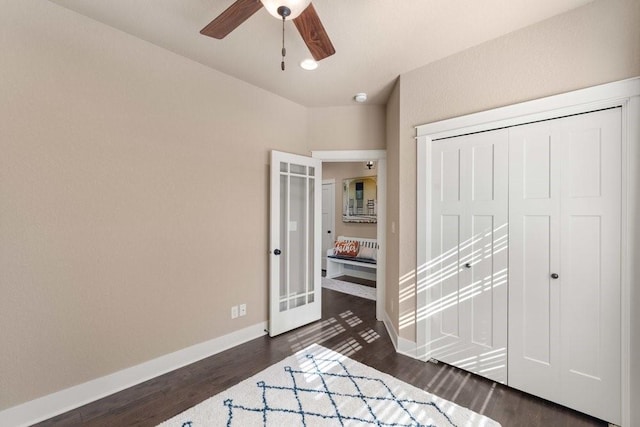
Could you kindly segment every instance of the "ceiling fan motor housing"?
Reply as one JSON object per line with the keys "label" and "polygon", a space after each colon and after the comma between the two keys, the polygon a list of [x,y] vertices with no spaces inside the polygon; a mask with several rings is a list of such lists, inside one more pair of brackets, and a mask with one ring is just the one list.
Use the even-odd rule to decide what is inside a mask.
{"label": "ceiling fan motor housing", "polygon": [[[280,18],[284,17],[288,20],[292,20],[296,18],[311,4],[311,0],[259,0],[270,14],[276,18]],[[282,7],[286,8],[290,12],[284,16],[281,12]],[[258,0],[250,0],[254,2]]]}
{"label": "ceiling fan motor housing", "polygon": [[284,19],[291,15],[291,10],[289,7],[285,6],[279,6],[277,10],[277,13]]}

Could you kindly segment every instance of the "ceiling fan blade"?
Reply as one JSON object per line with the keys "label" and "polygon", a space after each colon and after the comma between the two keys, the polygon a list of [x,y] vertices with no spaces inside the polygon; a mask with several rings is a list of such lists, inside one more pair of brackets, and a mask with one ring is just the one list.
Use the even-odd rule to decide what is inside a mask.
{"label": "ceiling fan blade", "polygon": [[293,21],[315,60],[318,61],[334,54],[335,50],[317,13],[312,3],[297,17]]}
{"label": "ceiling fan blade", "polygon": [[223,38],[244,22],[261,8],[262,8],[262,4],[260,0],[237,0],[228,8],[200,31],[201,34],[219,39]]}

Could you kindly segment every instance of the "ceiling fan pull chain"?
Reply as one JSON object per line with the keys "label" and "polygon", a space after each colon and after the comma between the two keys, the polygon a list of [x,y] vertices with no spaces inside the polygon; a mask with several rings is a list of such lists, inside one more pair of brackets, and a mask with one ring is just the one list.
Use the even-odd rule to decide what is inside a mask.
{"label": "ceiling fan pull chain", "polygon": [[284,71],[285,69],[285,64],[284,60],[286,55],[285,40],[285,17],[283,14],[282,19],[282,55],[281,70]]}

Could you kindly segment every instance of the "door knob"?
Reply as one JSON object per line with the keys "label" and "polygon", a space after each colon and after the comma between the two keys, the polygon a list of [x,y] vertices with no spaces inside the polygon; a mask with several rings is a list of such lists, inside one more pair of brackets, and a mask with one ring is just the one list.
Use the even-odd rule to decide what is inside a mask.
{"label": "door knob", "polygon": [[559,277],[560,276],[556,273],[552,273],[551,276],[552,279],[558,279]]}
{"label": "door knob", "polygon": [[331,230],[328,230],[327,233],[330,234],[331,234]]}
{"label": "door knob", "polygon": [[467,268],[471,268],[472,264],[471,266],[471,263],[467,263],[463,265]]}
{"label": "door knob", "polygon": [[279,255],[281,254],[281,250],[277,249],[275,249],[274,252],[275,255]]}

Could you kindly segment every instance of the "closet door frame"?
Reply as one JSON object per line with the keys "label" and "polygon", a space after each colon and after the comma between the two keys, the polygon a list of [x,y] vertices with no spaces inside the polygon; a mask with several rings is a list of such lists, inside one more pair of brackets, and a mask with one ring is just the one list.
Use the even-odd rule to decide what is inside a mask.
{"label": "closet door frame", "polygon": [[[622,426],[629,426],[631,422],[631,315],[634,302],[631,298],[631,284],[640,282],[640,267],[634,267],[640,260],[640,250],[633,252],[633,238],[640,235],[640,229],[632,215],[636,206],[640,206],[640,188],[637,184],[640,179],[640,84],[639,77],[553,96],[423,125],[416,127],[417,155],[418,159],[417,176],[417,232],[416,355],[421,360],[431,359],[430,319],[425,316],[430,303],[428,287],[431,256],[432,219],[431,200],[431,144],[436,140],[578,114],[614,107],[622,107],[622,170],[621,313],[621,338]],[[640,306],[635,306],[634,317],[640,317]]]}

